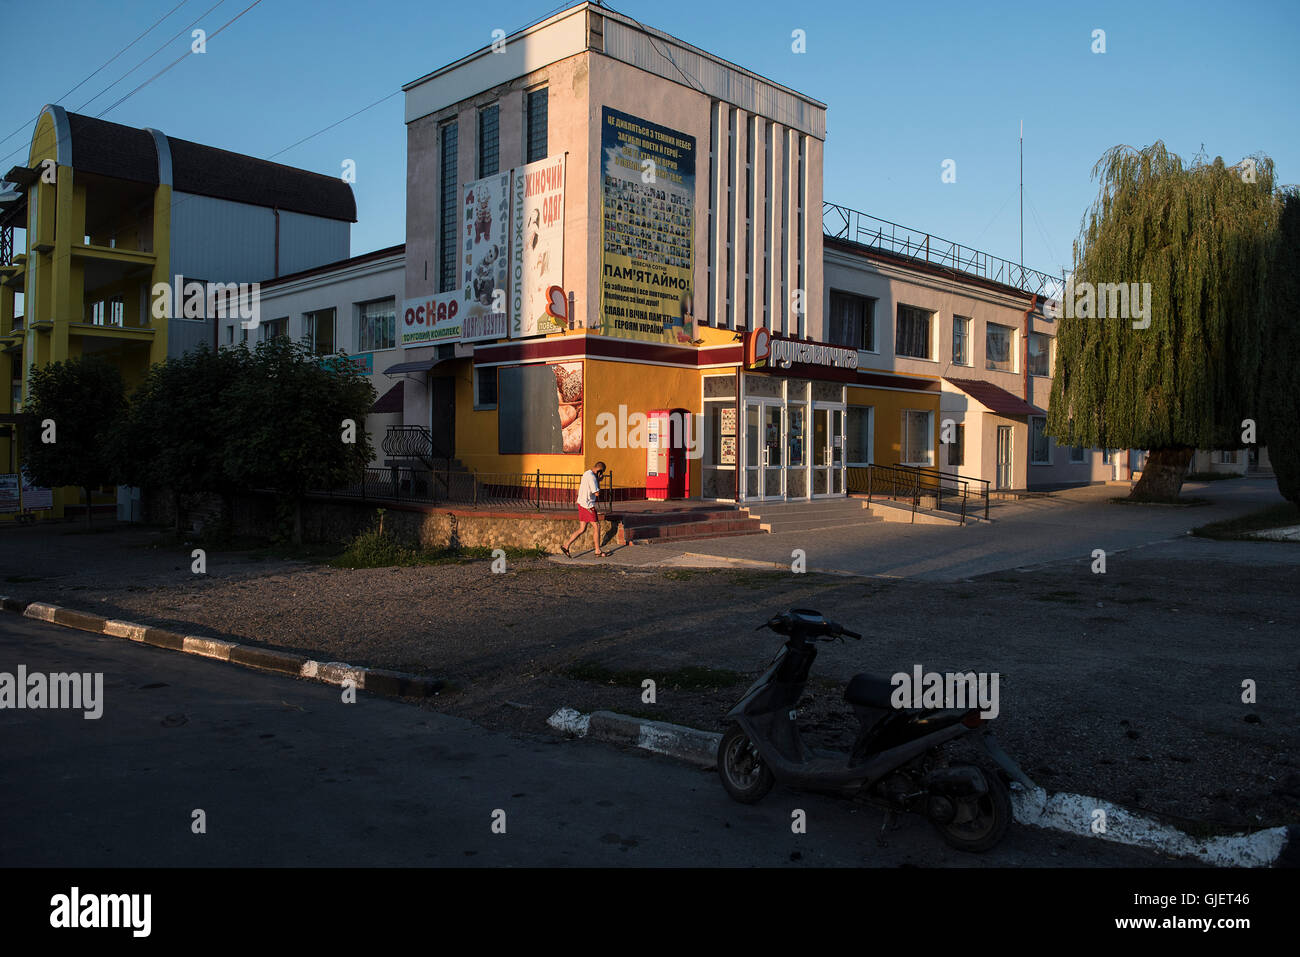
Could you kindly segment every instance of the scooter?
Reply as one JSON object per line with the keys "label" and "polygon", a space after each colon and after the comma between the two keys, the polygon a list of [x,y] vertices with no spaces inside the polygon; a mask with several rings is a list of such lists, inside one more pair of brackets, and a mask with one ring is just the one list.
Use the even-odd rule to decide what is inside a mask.
{"label": "scooter", "polygon": [[726,716],[732,722],[718,748],[718,768],[725,790],[736,800],[750,805],[762,799],[774,784],[852,797],[883,808],[887,812],[880,839],[899,811],[924,813],[948,844],[965,851],[984,852],[999,844],[1013,818],[1009,792],[1005,777],[1033,790],[1034,784],[994,741],[990,729],[976,738],[1002,772],[968,764],[949,764],[940,750],[946,743],[981,728],[986,722],[977,709],[895,708],[892,703],[893,685],[888,677],[860,673],[850,680],[844,694],[861,726],[849,754],[805,747],[796,724],[797,711],[817,650],[816,643],[863,637],[825,619],[819,611],[792,609],[760,625],[787,638],[770,665]]}

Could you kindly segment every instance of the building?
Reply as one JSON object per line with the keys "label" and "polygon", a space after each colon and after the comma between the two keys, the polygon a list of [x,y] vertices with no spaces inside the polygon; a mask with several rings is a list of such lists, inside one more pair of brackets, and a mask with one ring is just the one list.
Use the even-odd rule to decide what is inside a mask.
{"label": "building", "polygon": [[[95,353],[117,364],[130,390],[150,365],[204,343],[218,345],[211,284],[252,284],[348,257],[356,206],[350,186],[341,180],[174,138],[154,129],[136,129],[67,111],[53,104],[42,109],[33,133],[27,163],[3,174],[15,193],[0,209],[0,228],[10,237],[17,228],[24,237],[25,252],[0,263],[0,346],[8,360],[0,363],[0,422],[19,412],[31,368]],[[78,491],[54,490],[52,515],[62,516],[67,505],[79,501]],[[0,437],[0,460],[13,464],[18,458],[13,432]],[[245,289],[241,307],[255,307],[256,289]]]}

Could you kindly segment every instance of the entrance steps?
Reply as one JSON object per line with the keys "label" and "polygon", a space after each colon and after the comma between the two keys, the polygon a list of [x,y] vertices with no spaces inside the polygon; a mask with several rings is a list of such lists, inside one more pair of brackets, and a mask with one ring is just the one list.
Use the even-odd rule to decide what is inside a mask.
{"label": "entrance steps", "polygon": [[618,523],[617,540],[619,545],[661,542],[673,542],[761,533],[760,524],[741,509],[715,506],[702,507],[681,506],[683,507],[619,512],[616,507],[611,509],[610,520]]}
{"label": "entrance steps", "polygon": [[883,519],[872,514],[863,500],[851,498],[829,498],[793,502],[757,503],[744,509],[752,519],[756,519],[763,530],[771,533],[807,531],[830,528],[856,527],[881,523]]}

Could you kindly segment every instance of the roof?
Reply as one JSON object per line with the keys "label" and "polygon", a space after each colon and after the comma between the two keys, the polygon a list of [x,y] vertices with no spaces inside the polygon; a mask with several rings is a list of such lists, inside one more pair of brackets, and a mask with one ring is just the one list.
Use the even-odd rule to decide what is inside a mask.
{"label": "roof", "polygon": [[262,291],[313,276],[322,275],[394,256],[405,256],[405,243],[403,243],[355,256],[262,281],[260,287]]}
{"label": "roof", "polygon": [[981,380],[960,379],[944,377],[946,381],[982,404],[994,413],[1013,416],[1046,415],[1045,411],[1037,408],[1023,399],[991,383]]}
{"label": "roof", "polygon": [[375,402],[370,411],[371,414],[390,414],[403,412],[404,406],[403,402],[405,379],[399,381],[393,386],[380,398]]}
{"label": "roof", "polygon": [[164,135],[158,131],[134,128],[89,116],[66,112],[57,106],[45,108],[56,112],[56,130],[60,113],[67,118],[67,143],[60,143],[60,163],[67,156],[74,169],[151,185],[168,184],[177,191],[348,222],[356,222],[356,205],[351,187],[339,177],[324,175]]}

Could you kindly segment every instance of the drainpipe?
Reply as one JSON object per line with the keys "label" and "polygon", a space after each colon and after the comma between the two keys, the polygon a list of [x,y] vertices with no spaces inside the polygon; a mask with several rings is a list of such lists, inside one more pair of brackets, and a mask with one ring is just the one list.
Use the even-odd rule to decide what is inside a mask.
{"label": "drainpipe", "polygon": [[275,221],[274,244],[274,277],[278,279],[280,270],[280,216],[278,207],[273,207],[273,212]]}

